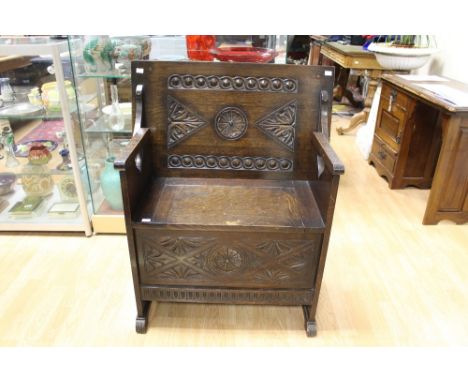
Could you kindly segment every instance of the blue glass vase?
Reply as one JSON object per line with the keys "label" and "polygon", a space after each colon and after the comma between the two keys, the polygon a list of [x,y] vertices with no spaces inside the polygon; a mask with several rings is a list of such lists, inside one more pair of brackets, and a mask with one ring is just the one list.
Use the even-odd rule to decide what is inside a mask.
{"label": "blue glass vase", "polygon": [[105,198],[110,205],[112,209],[117,210],[123,210],[123,202],[121,190],[120,180],[120,176],[119,171],[114,169],[114,163],[115,157],[106,158],[105,167],[101,174],[100,178],[101,186]]}

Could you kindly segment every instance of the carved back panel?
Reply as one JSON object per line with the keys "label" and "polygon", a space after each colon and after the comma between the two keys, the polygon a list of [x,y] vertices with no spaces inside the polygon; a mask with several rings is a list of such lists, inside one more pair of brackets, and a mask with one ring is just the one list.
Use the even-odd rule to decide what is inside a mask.
{"label": "carved back panel", "polygon": [[153,161],[155,173],[159,176],[253,178],[276,179],[316,179],[316,154],[311,143],[312,131],[322,131],[322,125],[327,125],[330,118],[333,77],[333,68],[318,66],[184,62],[137,61],[132,64],[132,82],[134,89],[143,84],[143,126],[151,129],[153,140]]}

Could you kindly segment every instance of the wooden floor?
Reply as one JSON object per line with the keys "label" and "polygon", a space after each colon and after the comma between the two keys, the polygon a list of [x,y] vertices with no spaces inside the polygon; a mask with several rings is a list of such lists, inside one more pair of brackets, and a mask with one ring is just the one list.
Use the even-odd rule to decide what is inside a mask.
{"label": "wooden floor", "polygon": [[151,305],[150,326],[146,335],[137,335],[134,330],[136,312],[126,239],[123,235],[102,235],[86,238],[80,235],[24,234],[0,234],[0,346],[98,345],[151,346],[164,345],[187,346],[258,346],[281,345],[285,346],[434,345],[468,345],[468,225],[460,226],[445,222],[435,226],[425,226],[421,224],[429,191],[415,189],[389,190],[386,183],[360,155],[353,135],[337,136],[334,129],[347,120],[334,117],[332,144],[346,165],[346,172],[341,181],[327,262],[318,307],[318,337],[310,339],[304,335],[302,310],[298,307],[233,306],[161,303]]}

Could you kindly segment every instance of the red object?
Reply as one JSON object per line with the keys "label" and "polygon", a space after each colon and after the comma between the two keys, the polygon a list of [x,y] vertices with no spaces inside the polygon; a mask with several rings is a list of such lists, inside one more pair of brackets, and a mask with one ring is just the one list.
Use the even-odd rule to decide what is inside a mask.
{"label": "red object", "polygon": [[29,152],[28,158],[30,163],[33,164],[47,164],[51,158],[51,154],[47,148],[42,144],[41,143],[37,143],[32,145]]}
{"label": "red object", "polygon": [[265,63],[272,61],[277,55],[277,52],[273,49],[243,46],[237,47],[216,48],[211,51],[215,58],[221,61],[246,62]]}
{"label": "red object", "polygon": [[213,61],[214,57],[211,53],[211,50],[215,47],[216,41],[215,36],[211,35],[186,35],[187,53],[190,60],[209,61]]}

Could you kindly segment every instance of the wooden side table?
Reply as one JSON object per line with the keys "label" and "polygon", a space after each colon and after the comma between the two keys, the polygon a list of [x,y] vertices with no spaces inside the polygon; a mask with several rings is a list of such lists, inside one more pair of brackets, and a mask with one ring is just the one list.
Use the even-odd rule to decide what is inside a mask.
{"label": "wooden side table", "polygon": [[[374,163],[379,174],[387,176],[390,188],[403,188],[409,185],[431,189],[422,224],[436,224],[442,220],[447,219],[460,224],[468,222],[468,85],[452,80],[447,79],[440,81],[413,81],[394,75],[385,75],[383,79],[383,87],[372,151],[369,160]],[[451,92],[456,92],[460,98],[466,98],[464,102],[457,104],[448,100]],[[431,87],[430,91],[425,86]]]}
{"label": "wooden side table", "polygon": [[[337,132],[341,135],[352,130],[361,124],[366,122],[369,114],[376,88],[381,77],[386,72],[376,60],[375,55],[371,52],[363,50],[361,46],[345,45],[334,42],[327,42],[321,46],[320,54],[346,69],[352,69],[356,74],[366,76],[369,80],[367,94],[364,103],[364,109],[352,117],[347,128],[337,128]],[[340,85],[346,87],[346,84],[341,83]],[[345,82],[346,78],[341,80]]]}
{"label": "wooden side table", "polygon": [[16,56],[0,56],[0,73],[27,66],[31,64],[30,60],[31,58],[32,57],[18,56],[14,55]]}

